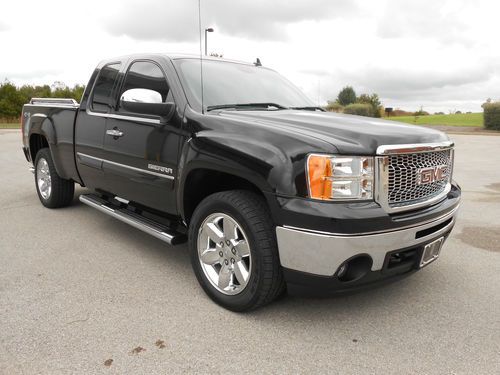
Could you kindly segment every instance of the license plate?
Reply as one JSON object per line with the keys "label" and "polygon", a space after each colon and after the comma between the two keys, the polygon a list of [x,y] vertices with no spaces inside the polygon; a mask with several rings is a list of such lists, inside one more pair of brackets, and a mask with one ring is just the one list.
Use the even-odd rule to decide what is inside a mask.
{"label": "license plate", "polygon": [[427,265],[435,260],[439,257],[440,251],[444,241],[444,237],[440,237],[432,242],[426,245],[425,245],[424,249],[420,263],[420,267],[423,267]]}

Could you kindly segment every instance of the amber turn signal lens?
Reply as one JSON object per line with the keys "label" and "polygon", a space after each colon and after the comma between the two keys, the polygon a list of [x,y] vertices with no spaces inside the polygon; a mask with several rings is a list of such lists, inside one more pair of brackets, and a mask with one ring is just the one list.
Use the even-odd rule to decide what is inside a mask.
{"label": "amber turn signal lens", "polygon": [[311,198],[318,199],[330,199],[332,190],[332,181],[327,178],[331,176],[331,159],[325,156],[317,155],[311,155],[308,159],[308,173],[310,193]]}

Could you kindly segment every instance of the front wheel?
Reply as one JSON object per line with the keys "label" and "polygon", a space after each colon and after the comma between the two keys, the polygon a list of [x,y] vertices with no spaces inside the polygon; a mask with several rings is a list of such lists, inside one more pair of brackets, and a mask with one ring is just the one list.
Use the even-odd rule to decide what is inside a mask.
{"label": "front wheel", "polygon": [[38,195],[41,202],[45,207],[51,208],[55,208],[67,206],[72,202],[74,194],[74,181],[63,179],[57,174],[50,152],[49,148],[43,148],[36,154],[35,163],[35,183]]}
{"label": "front wheel", "polygon": [[207,294],[216,302],[226,308],[235,311],[243,311],[259,307],[272,301],[284,291],[284,282],[280,265],[273,223],[264,200],[256,194],[248,191],[236,190],[216,193],[204,199],[195,210],[189,229],[189,243],[192,266],[199,282]]}

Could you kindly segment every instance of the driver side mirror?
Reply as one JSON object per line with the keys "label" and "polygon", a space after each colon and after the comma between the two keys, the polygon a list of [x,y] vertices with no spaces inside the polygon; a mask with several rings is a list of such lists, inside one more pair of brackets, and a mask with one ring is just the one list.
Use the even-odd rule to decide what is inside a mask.
{"label": "driver side mirror", "polygon": [[161,122],[164,123],[168,122],[171,118],[175,109],[175,103],[170,102],[166,103],[163,103],[161,94],[155,90],[140,88],[126,90],[122,95],[120,101],[120,107],[129,112],[148,115],[155,115],[161,117]]}

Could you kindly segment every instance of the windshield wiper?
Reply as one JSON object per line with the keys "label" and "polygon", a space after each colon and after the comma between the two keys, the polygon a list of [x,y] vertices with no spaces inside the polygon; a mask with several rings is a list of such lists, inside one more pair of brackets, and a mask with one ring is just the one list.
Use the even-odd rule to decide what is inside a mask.
{"label": "windshield wiper", "polygon": [[272,108],[281,109],[288,109],[288,108],[279,104],[263,102],[264,103],[254,103],[232,104],[228,104],[216,105],[208,106],[206,111],[210,111],[220,109],[229,109],[250,108],[256,108],[263,109],[261,108],[268,109]]}
{"label": "windshield wiper", "polygon": [[324,111],[322,112],[327,111],[324,108],[317,106],[305,106],[301,107],[291,107],[288,109],[299,110],[304,110],[317,111],[315,110]]}

